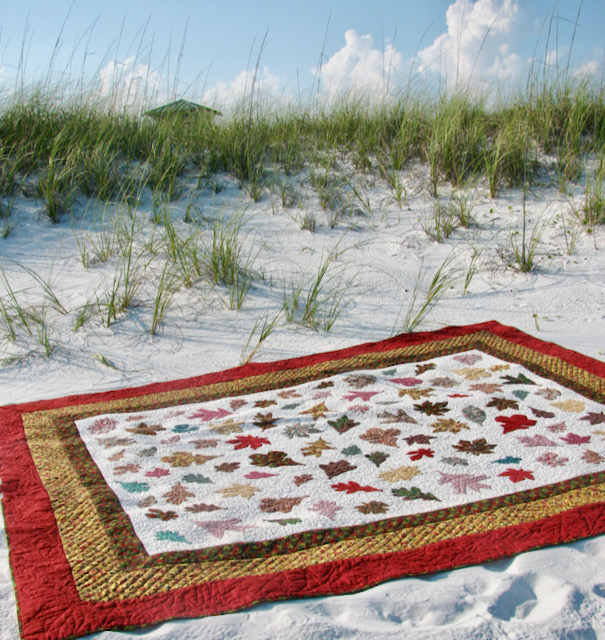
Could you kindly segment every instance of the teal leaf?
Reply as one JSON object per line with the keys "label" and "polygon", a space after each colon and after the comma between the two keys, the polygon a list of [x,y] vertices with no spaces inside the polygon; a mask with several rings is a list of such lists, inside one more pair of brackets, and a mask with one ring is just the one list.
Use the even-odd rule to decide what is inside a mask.
{"label": "teal leaf", "polygon": [[468,406],[463,409],[463,415],[469,420],[478,424],[482,425],[486,418],[486,413],[481,409],[477,407],[472,406]]}
{"label": "teal leaf", "polygon": [[156,540],[164,540],[174,542],[180,542],[190,544],[189,541],[177,532],[171,531],[160,531],[156,533]]}
{"label": "teal leaf", "polygon": [[118,482],[124,489],[130,493],[142,493],[148,491],[150,487],[148,483],[144,482],[143,483],[139,482]]}
{"label": "teal leaf", "polygon": [[153,457],[157,452],[157,447],[151,447],[144,449],[137,452],[137,456],[142,457]]}
{"label": "teal leaf", "polygon": [[351,456],[358,455],[362,453],[361,449],[357,446],[356,445],[352,445],[342,450],[342,454],[346,456]]}
{"label": "teal leaf", "polygon": [[504,458],[494,461],[494,463],[507,464],[517,464],[521,462],[521,458],[509,456],[505,457],[507,458]]}
{"label": "teal leaf", "polygon": [[182,477],[182,481],[189,483],[197,483],[201,484],[212,483],[212,480],[200,474],[195,474],[187,474]]}
{"label": "teal leaf", "polygon": [[180,424],[175,426],[172,430],[173,432],[178,433],[187,433],[191,432],[198,431],[199,427],[193,425],[185,424]]}
{"label": "teal leaf", "polygon": [[524,400],[529,394],[529,392],[522,390],[516,390],[512,392],[512,393],[521,400]]}

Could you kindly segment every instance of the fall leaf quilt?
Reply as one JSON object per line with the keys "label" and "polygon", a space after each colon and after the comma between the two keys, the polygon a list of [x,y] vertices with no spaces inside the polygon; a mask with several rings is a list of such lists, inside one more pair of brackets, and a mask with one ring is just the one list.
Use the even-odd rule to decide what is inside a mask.
{"label": "fall leaf quilt", "polygon": [[209,615],[237,610],[259,601],[352,592],[389,579],[450,569],[605,532],[605,365],[494,322],[398,337],[341,351],[273,363],[255,364],[194,379],[3,408],[0,418],[4,444],[0,457],[4,510],[23,638],[61,639],[100,630],[140,626],[171,618]]}

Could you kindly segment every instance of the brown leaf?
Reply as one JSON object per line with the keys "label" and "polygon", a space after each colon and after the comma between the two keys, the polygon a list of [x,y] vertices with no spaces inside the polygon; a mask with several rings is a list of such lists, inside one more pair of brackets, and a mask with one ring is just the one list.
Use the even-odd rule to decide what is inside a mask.
{"label": "brown leaf", "polygon": [[319,465],[330,479],[334,477],[342,474],[357,468],[356,466],[352,465],[346,460],[342,460],[337,462],[332,462],[328,464],[323,465]]}
{"label": "brown leaf", "polygon": [[159,425],[148,425],[144,422],[140,422],[136,427],[132,428],[126,428],[125,430],[131,433],[138,435],[148,435],[155,436],[160,431],[165,431],[166,429]]}
{"label": "brown leaf", "polygon": [[377,501],[371,501],[355,507],[357,510],[364,514],[379,514],[388,512],[389,507],[386,503]]}
{"label": "brown leaf", "polygon": [[191,497],[195,497],[195,493],[189,491],[179,483],[177,483],[166,493],[162,495],[168,503],[177,505],[181,504],[186,501]]}
{"label": "brown leaf", "polygon": [[303,474],[305,475],[296,476],[294,479],[294,483],[298,486],[310,481],[313,479],[313,476],[308,474]]}
{"label": "brown leaf", "polygon": [[224,508],[219,507],[215,505],[202,503],[197,503],[190,506],[185,507],[186,511],[193,513],[211,512],[218,510],[224,510]]}
{"label": "brown leaf", "polygon": [[239,468],[240,464],[239,462],[234,462],[230,463],[223,463],[215,466],[215,470],[222,472],[231,473],[237,469]]}
{"label": "brown leaf", "polygon": [[465,440],[460,440],[458,445],[452,445],[453,448],[461,452],[478,456],[482,454],[491,454],[496,446],[495,444],[488,444],[485,438],[482,438],[471,441]]}
{"label": "brown leaf", "polygon": [[275,499],[277,498],[265,498],[261,500],[259,509],[264,512],[273,513],[275,512],[288,513],[304,499],[309,496],[304,496],[300,497]]}
{"label": "brown leaf", "polygon": [[275,428],[278,417],[274,418],[272,413],[263,414],[259,412],[255,417],[254,424],[262,429],[263,431],[268,429]]}
{"label": "brown leaf", "polygon": [[397,436],[402,432],[398,429],[386,429],[372,428],[359,437],[364,440],[373,444],[381,444],[393,447],[398,447],[396,440]]}

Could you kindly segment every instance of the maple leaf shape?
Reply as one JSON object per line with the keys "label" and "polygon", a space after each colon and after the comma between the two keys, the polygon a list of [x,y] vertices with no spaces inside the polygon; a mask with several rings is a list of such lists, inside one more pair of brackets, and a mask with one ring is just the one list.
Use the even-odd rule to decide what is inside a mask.
{"label": "maple leaf shape", "polygon": [[556,453],[548,452],[535,459],[538,460],[537,461],[552,467],[565,465],[568,461],[568,458],[559,457]]}
{"label": "maple leaf shape", "polygon": [[138,435],[148,435],[153,436],[157,435],[157,432],[166,430],[165,428],[159,425],[148,425],[144,422],[140,422],[136,427],[132,428],[126,428],[125,431]]}
{"label": "maple leaf shape", "polygon": [[489,370],[492,371],[496,372],[509,369],[511,365],[507,364],[502,364],[500,365],[494,365],[489,367]]}
{"label": "maple leaf shape", "polygon": [[334,421],[332,420],[328,420],[328,424],[334,428],[341,435],[359,424],[359,422],[354,421],[346,415],[344,415]]}
{"label": "maple leaf shape", "polygon": [[547,400],[551,401],[557,399],[561,394],[561,392],[557,390],[548,388],[544,388],[534,392],[539,396],[543,397]]}
{"label": "maple leaf shape", "polygon": [[430,457],[430,458],[434,457],[434,451],[430,449],[426,448],[420,448],[420,449],[408,452],[408,457],[409,455],[412,461],[416,461],[421,459],[424,457]]}
{"label": "maple leaf shape", "polygon": [[193,513],[212,512],[218,510],[224,510],[224,508],[211,504],[201,503],[198,503],[185,507],[186,511]]}
{"label": "maple leaf shape", "polygon": [[310,436],[310,434],[320,433],[322,431],[313,424],[293,423],[295,424],[290,425],[284,429],[284,433],[290,440],[296,437],[301,438],[305,438]]}
{"label": "maple leaf shape", "polygon": [[605,424],[605,412],[595,413],[597,412],[588,412],[588,414],[579,420],[588,421],[592,426],[600,424]]}
{"label": "maple leaf shape", "polygon": [[397,497],[401,497],[405,500],[413,500],[420,499],[424,500],[441,501],[431,493],[425,493],[421,491],[419,487],[412,487],[411,489],[401,488],[392,489],[392,494]]}
{"label": "maple leaf shape", "polygon": [[139,457],[153,457],[157,452],[157,447],[153,447],[147,448],[139,451],[135,454]]}
{"label": "maple leaf shape", "polygon": [[199,439],[195,440],[191,440],[190,442],[195,445],[195,449],[208,448],[215,448],[218,444],[219,441],[216,439]]}
{"label": "maple leaf shape", "polygon": [[393,447],[398,447],[396,440],[397,436],[402,432],[398,429],[387,429],[371,428],[359,437],[363,440],[375,444],[381,444]]}
{"label": "maple leaf shape", "polygon": [[365,457],[378,467],[383,463],[390,457],[388,453],[382,452],[373,452],[370,454],[366,454]]}
{"label": "maple leaf shape", "polygon": [[245,436],[238,436],[235,438],[227,441],[228,444],[234,444],[234,450],[243,449],[249,447],[255,450],[265,445],[269,445],[270,441],[266,438],[255,436],[247,435]]}
{"label": "maple leaf shape", "polygon": [[227,498],[242,497],[248,500],[253,497],[256,493],[262,490],[249,484],[234,483],[228,487],[217,490],[216,493],[223,494],[223,497]]}
{"label": "maple leaf shape", "polygon": [[354,413],[365,413],[369,411],[370,407],[366,405],[356,405],[349,408],[348,411]]}
{"label": "maple leaf shape", "polygon": [[161,541],[164,540],[172,542],[179,542],[189,544],[189,541],[183,536],[180,533],[172,531],[158,531],[155,535],[156,539]]}
{"label": "maple leaf shape", "polygon": [[321,438],[309,444],[301,449],[302,454],[305,456],[314,456],[320,458],[324,450],[333,449],[335,448],[331,446]]}
{"label": "maple leaf shape", "polygon": [[504,384],[525,385],[533,385],[537,384],[525,376],[522,372],[517,376],[507,375],[500,377],[505,380]]}
{"label": "maple leaf shape", "polygon": [[166,521],[178,518],[178,514],[173,511],[164,511],[156,508],[152,508],[145,514],[148,518],[157,519],[164,521]]}
{"label": "maple leaf shape", "polygon": [[486,378],[490,378],[492,374],[488,371],[482,368],[474,367],[467,367],[465,368],[453,370],[453,372],[463,377],[467,380],[477,380]]}
{"label": "maple leaf shape", "polygon": [[296,391],[293,389],[289,389],[278,393],[278,396],[284,399],[296,398],[301,397],[301,394]]}
{"label": "maple leaf shape", "polygon": [[553,425],[551,425],[547,428],[552,432],[561,432],[565,431],[567,427],[565,422],[561,422]]}
{"label": "maple leaf shape", "polygon": [[238,525],[241,521],[238,517],[220,521],[194,521],[194,524],[204,529],[213,536],[219,539],[223,538],[225,532],[229,531],[244,532],[249,529],[258,527],[251,525]]}
{"label": "maple leaf shape", "polygon": [[191,473],[183,476],[182,480],[188,483],[205,484],[212,483],[212,480],[206,477],[201,474],[195,474]]}
{"label": "maple leaf shape", "polygon": [[262,512],[272,513],[279,512],[284,513],[288,513],[303,500],[309,496],[304,496],[300,497],[295,497],[275,499],[276,498],[265,498],[261,500],[259,508]]}
{"label": "maple leaf shape", "polygon": [[340,460],[342,461],[332,462],[327,464],[319,465],[321,469],[323,469],[327,476],[331,479],[336,476],[347,472],[357,468],[355,465],[351,465],[349,461],[345,460]]}
{"label": "maple leaf shape", "polygon": [[412,387],[420,385],[424,382],[422,379],[410,377],[405,378],[391,378],[391,382],[407,387]]}
{"label": "maple leaf shape", "polygon": [[439,377],[431,380],[430,383],[435,386],[445,388],[451,388],[459,385],[460,383],[448,377]]}
{"label": "maple leaf shape", "polygon": [[447,401],[433,403],[428,400],[421,404],[414,404],[414,409],[427,415],[435,415],[439,416],[450,411],[447,407]]}
{"label": "maple leaf shape", "polygon": [[182,451],[178,451],[170,455],[162,457],[160,461],[168,463],[173,467],[187,467],[193,464],[202,465],[208,461],[219,456],[209,456],[198,454],[191,454],[190,452]]}
{"label": "maple leaf shape", "polygon": [[239,433],[242,431],[241,426],[244,423],[241,421],[236,421],[230,418],[221,423],[211,423],[208,427],[209,430],[219,435],[228,435],[234,433]]}
{"label": "maple leaf shape", "polygon": [[433,363],[426,363],[424,364],[420,364],[416,365],[415,371],[416,375],[421,375],[427,371],[429,371],[435,369],[437,365]]}
{"label": "maple leaf shape", "polygon": [[279,417],[273,417],[273,414],[270,412],[266,414],[257,413],[254,420],[253,425],[260,427],[264,431],[273,428],[277,426],[275,423],[278,421]]}
{"label": "maple leaf shape", "polygon": [[439,484],[443,484],[450,483],[457,494],[466,494],[467,490],[470,490],[479,493],[483,489],[491,489],[490,485],[484,483],[483,481],[488,479],[488,476],[484,475],[460,474],[453,474],[440,472],[441,476]]}
{"label": "maple leaf shape", "polygon": [[312,399],[315,400],[328,398],[332,396],[332,395],[331,391],[321,391],[313,394]]}
{"label": "maple leaf shape", "polygon": [[241,398],[235,398],[230,401],[230,407],[233,411],[237,411],[240,408],[247,405],[247,401],[246,401]]}
{"label": "maple leaf shape", "polygon": [[463,453],[471,454],[477,456],[484,454],[491,454],[496,446],[495,444],[488,444],[485,438],[481,438],[472,441],[464,440],[460,440],[458,444],[452,445],[454,449]]}
{"label": "maple leaf shape", "polygon": [[593,464],[599,464],[605,461],[605,457],[594,451],[590,450],[586,450],[583,455],[582,459],[588,463]]}
{"label": "maple leaf shape", "polygon": [[273,451],[266,454],[254,454],[250,456],[252,465],[259,466],[267,466],[273,468],[283,466],[301,465],[289,458],[285,452],[277,451]]}
{"label": "maple leaf shape", "polygon": [[364,514],[380,514],[388,512],[389,507],[386,503],[377,501],[370,501],[356,507],[358,511]]}
{"label": "maple leaf shape", "polygon": [[431,396],[434,392],[432,388],[427,389],[402,389],[398,390],[399,397],[410,396],[414,400],[419,400],[423,398]]}
{"label": "maple leaf shape", "polygon": [[500,411],[504,411],[508,409],[512,409],[517,410],[519,409],[518,401],[510,399],[497,397],[491,399],[489,403],[487,403],[486,407],[495,407]]}
{"label": "maple leaf shape", "polygon": [[521,429],[527,429],[531,426],[535,425],[537,421],[528,418],[526,415],[516,414],[511,416],[499,416],[495,418],[496,421],[501,423],[504,429],[502,434],[506,434],[513,431]]}
{"label": "maple leaf shape", "polygon": [[191,497],[195,497],[195,493],[189,491],[179,483],[177,483],[166,493],[162,495],[168,503],[177,505],[181,504],[186,501]]}
{"label": "maple leaf shape", "polygon": [[350,481],[346,483],[337,483],[330,486],[337,491],[343,491],[349,494],[355,493],[360,491],[367,492],[379,492],[383,490],[368,486],[363,486],[354,481]]}
{"label": "maple leaf shape", "polygon": [[137,502],[137,507],[144,509],[149,507],[151,506],[157,502],[156,498],[153,496],[147,496],[146,498],[142,499]]}
{"label": "maple leaf shape", "polygon": [[529,447],[541,447],[546,446],[550,447],[555,446],[559,446],[558,444],[539,434],[534,436],[519,437],[518,440],[526,446]]}
{"label": "maple leaf shape", "polygon": [[297,487],[303,484],[312,480],[313,480],[313,476],[308,474],[303,474],[305,475],[300,475],[295,477],[294,479],[294,483]]}
{"label": "maple leaf shape", "polygon": [[533,408],[535,407],[530,407],[531,410],[534,415],[539,418],[545,418],[549,419],[555,417],[555,414],[551,412],[539,409]]}
{"label": "maple leaf shape", "polygon": [[125,449],[122,449],[122,450],[110,456],[108,456],[108,460],[113,462],[117,462],[118,461],[123,457],[125,453]]}
{"label": "maple leaf shape", "polygon": [[392,470],[384,471],[378,475],[383,480],[392,483],[402,480],[406,481],[411,479],[417,475],[421,474],[421,472],[417,467],[404,465]]}
{"label": "maple leaf shape", "polygon": [[123,475],[129,473],[138,473],[140,469],[140,465],[136,463],[128,463],[128,464],[116,466],[113,471],[113,475]]}
{"label": "maple leaf shape", "polygon": [[568,444],[573,445],[577,445],[589,443],[591,439],[591,435],[585,436],[581,436],[577,434],[573,433],[568,433],[565,437],[561,437],[561,439]]}
{"label": "maple leaf shape", "polygon": [[314,503],[312,507],[308,507],[308,510],[317,512],[333,521],[337,512],[344,508],[340,506],[335,502],[331,501],[322,500]]}
{"label": "maple leaf shape", "polygon": [[204,422],[208,422],[213,420],[217,420],[231,415],[231,413],[221,408],[214,410],[200,408],[192,414],[188,416],[188,419],[198,419]]}
{"label": "maple leaf shape", "polygon": [[276,401],[268,399],[263,399],[255,401],[254,407],[257,408],[265,408],[272,405],[276,405],[277,403]]}
{"label": "maple leaf shape", "polygon": [[215,466],[215,470],[221,472],[227,473],[231,473],[238,469],[241,463],[237,462],[233,462],[229,463],[225,462]]}
{"label": "maple leaf shape", "polygon": [[551,403],[552,406],[559,408],[567,412],[578,413],[584,411],[585,407],[585,403],[581,401],[573,399],[569,399],[565,401]]}
{"label": "maple leaf shape", "polygon": [[502,392],[501,384],[495,383],[478,383],[476,384],[470,385],[469,390],[472,391],[479,391],[484,393],[488,395],[495,393]]}
{"label": "maple leaf shape", "polygon": [[498,475],[504,477],[508,477],[512,482],[517,483],[521,482],[525,480],[533,480],[535,479],[532,472],[527,470],[510,468]]}
{"label": "maple leaf shape", "polygon": [[408,415],[403,409],[398,409],[395,414],[385,410],[384,412],[378,414],[378,417],[382,419],[383,424],[401,423],[404,422],[404,423],[417,424],[416,420]]}
{"label": "maple leaf shape", "polygon": [[137,482],[118,482],[124,489],[130,493],[142,493],[148,491],[150,487],[148,483],[144,482],[145,483]]}
{"label": "maple leaf shape", "polygon": [[356,389],[360,389],[375,383],[376,381],[376,377],[372,375],[364,374],[360,374],[358,375],[350,375],[345,378],[345,382]]}
{"label": "maple leaf shape", "polygon": [[245,478],[250,479],[262,479],[270,477],[276,477],[278,474],[267,473],[265,472],[252,471],[244,476]]}
{"label": "maple leaf shape", "polygon": [[309,409],[304,411],[300,413],[300,415],[309,414],[313,416],[314,420],[316,420],[321,417],[325,417],[325,416],[329,411],[324,402],[319,404],[315,405]]}
{"label": "maple leaf shape", "polygon": [[359,399],[365,402],[371,400],[373,396],[380,394],[383,391],[352,391],[343,396],[343,399],[350,401],[357,400]]}
{"label": "maple leaf shape", "polygon": [[92,433],[92,434],[99,435],[105,434],[115,430],[118,423],[116,420],[108,417],[104,417],[97,419],[86,429]]}
{"label": "maple leaf shape", "polygon": [[155,469],[146,472],[145,475],[147,477],[154,477],[158,478],[163,477],[167,475],[170,475],[170,471],[166,469],[159,468],[155,468]]}
{"label": "maple leaf shape", "polygon": [[446,432],[457,433],[463,429],[469,430],[469,427],[465,424],[461,422],[451,419],[445,419],[441,418],[435,422],[430,425],[435,433],[442,432]]}
{"label": "maple leaf shape", "polygon": [[466,353],[468,354],[455,355],[453,359],[464,364],[472,365],[481,360],[482,356],[478,354]]}
{"label": "maple leaf shape", "polygon": [[437,436],[432,436],[421,434],[405,437],[404,439],[410,447],[415,444],[430,444],[430,441]]}
{"label": "maple leaf shape", "polygon": [[161,445],[162,444],[175,444],[175,443],[180,441],[180,437],[179,435],[175,435],[165,439],[160,440]]}

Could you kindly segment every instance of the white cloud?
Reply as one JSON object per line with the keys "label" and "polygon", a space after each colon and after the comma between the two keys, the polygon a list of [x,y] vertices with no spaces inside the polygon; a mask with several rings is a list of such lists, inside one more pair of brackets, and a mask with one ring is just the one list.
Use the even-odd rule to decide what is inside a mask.
{"label": "white cloud", "polygon": [[403,56],[388,42],[382,51],[375,47],[373,38],[370,34],[361,36],[352,28],[345,33],[345,46],[330,57],[326,63],[319,68],[313,68],[312,73],[319,79],[321,89],[331,99],[344,95],[357,94],[377,94],[382,97],[396,90],[398,82],[404,68]]}
{"label": "white cloud", "polygon": [[281,83],[279,77],[271,72],[266,66],[256,72],[245,70],[239,73],[229,84],[220,81],[213,87],[205,91],[202,99],[204,104],[227,112],[241,105],[244,100],[253,97],[256,104],[268,100],[274,103],[288,99],[281,89]]}
{"label": "white cloud", "polygon": [[113,108],[117,110],[145,108],[163,100],[167,97],[161,88],[163,83],[160,74],[152,70],[148,65],[137,63],[134,57],[129,57],[124,62],[110,61],[99,73],[100,85],[98,91],[100,98],[110,103]]}
{"label": "white cloud", "polygon": [[512,79],[519,73],[523,65],[521,58],[514,52],[510,50],[510,40],[519,20],[519,4],[511,0],[457,0],[447,8],[446,19],[447,31],[436,38],[432,44],[419,52],[417,59],[420,71],[434,71],[440,73],[449,88],[459,88]]}

